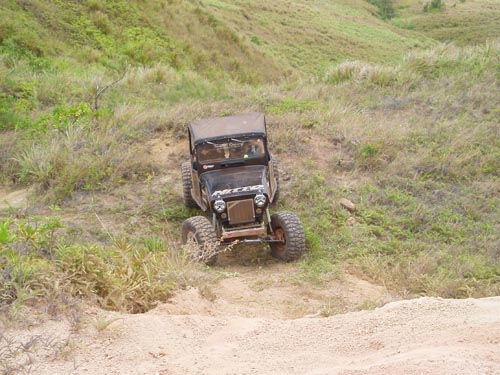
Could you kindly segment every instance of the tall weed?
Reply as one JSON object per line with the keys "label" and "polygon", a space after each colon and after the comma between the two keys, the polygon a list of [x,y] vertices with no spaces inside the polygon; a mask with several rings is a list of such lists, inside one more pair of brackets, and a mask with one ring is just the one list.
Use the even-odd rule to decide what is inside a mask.
{"label": "tall weed", "polygon": [[190,256],[169,243],[156,239],[156,245],[153,251],[148,247],[123,240],[116,240],[112,246],[74,244],[64,236],[64,229],[58,218],[31,218],[27,220],[7,219],[0,224],[0,264],[4,271],[1,275],[0,298],[0,309],[35,303],[40,300],[47,300],[61,294],[95,300],[104,308],[132,312],[144,312],[155,306],[158,302],[166,300],[175,289],[197,282],[199,277],[196,265],[192,263]]}

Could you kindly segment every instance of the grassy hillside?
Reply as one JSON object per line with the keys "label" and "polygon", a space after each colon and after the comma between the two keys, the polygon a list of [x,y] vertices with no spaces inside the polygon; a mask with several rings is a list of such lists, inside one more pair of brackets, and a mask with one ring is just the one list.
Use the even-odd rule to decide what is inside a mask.
{"label": "grassy hillside", "polygon": [[357,59],[376,62],[388,62],[397,60],[406,52],[414,48],[428,44],[423,37],[389,25],[377,17],[377,8],[363,0],[351,1],[329,1],[325,0],[305,1],[296,1],[278,0],[264,5],[258,1],[237,1],[209,0],[204,2],[209,10],[239,33],[246,36],[253,43],[283,64],[289,64],[298,70],[311,73],[320,72],[330,65],[349,59]]}
{"label": "grassy hillside", "polygon": [[[499,125],[500,47],[498,40],[479,44],[491,35],[477,27],[476,46],[442,45],[428,38],[436,35],[405,23],[441,17],[442,22],[460,14],[446,11],[424,14],[414,1],[396,2],[396,18],[382,22],[375,7],[364,1],[273,1],[259,7],[257,2],[201,1],[86,1],[4,1],[0,7],[0,174],[3,192],[30,187],[31,197],[23,208],[6,207],[0,213],[0,306],[11,315],[22,314],[24,307],[42,299],[55,312],[73,305],[75,297],[94,299],[103,307],[137,312],[146,310],[178,288],[225,276],[223,267],[212,272],[192,263],[178,245],[180,223],[197,212],[184,209],[178,187],[180,162],[184,159],[186,124],[194,118],[254,111],[267,112],[272,151],[280,161],[283,178],[283,198],[279,208],[296,211],[306,227],[308,254],[293,266],[297,280],[319,286],[347,270],[388,286],[395,295],[483,296],[500,293]],[[351,215],[337,204],[343,196],[357,203],[357,211]],[[255,264],[271,261],[265,248],[253,250]],[[476,5],[482,11],[493,2],[465,2],[455,7]]]}
{"label": "grassy hillside", "polygon": [[[177,69],[193,70],[222,79],[225,75],[241,80],[258,80],[278,79],[282,74],[271,60],[213,17],[195,3],[179,1],[166,2],[156,0],[146,1],[103,1],[97,0],[81,1],[32,1],[20,3],[13,0],[8,0],[1,7],[0,18],[1,22],[0,37],[3,52],[14,60],[19,57],[28,57],[33,66],[43,70],[64,68],[66,64],[96,65],[114,69],[122,69],[125,64],[150,66],[156,64],[163,64]],[[252,68],[264,64],[268,69],[257,70]]]}
{"label": "grassy hillside", "polygon": [[19,2],[8,0],[1,7],[0,41],[4,52],[14,58],[18,56],[30,57],[34,64],[49,64],[49,57],[65,57],[83,64],[92,63],[118,69],[126,62],[139,65],[162,63],[178,69],[190,69],[212,76],[229,76],[245,81],[277,80],[287,73],[290,66],[300,71],[312,72],[320,70],[329,64],[347,59],[360,59],[368,61],[385,61],[397,59],[406,51],[425,44],[425,38],[385,23],[378,17],[376,8],[365,1],[327,1],[299,2],[277,1],[264,5],[260,2],[208,1],[111,1],[92,0],[84,1],[39,1]]}
{"label": "grassy hillside", "polygon": [[443,42],[453,42],[459,45],[480,44],[490,39],[497,39],[500,34],[500,25],[498,21],[500,16],[500,8],[497,1],[491,0],[442,1],[442,7],[424,11],[424,5],[432,3],[410,0],[399,0],[395,2],[396,16],[390,23],[400,28],[412,30],[418,33]]}

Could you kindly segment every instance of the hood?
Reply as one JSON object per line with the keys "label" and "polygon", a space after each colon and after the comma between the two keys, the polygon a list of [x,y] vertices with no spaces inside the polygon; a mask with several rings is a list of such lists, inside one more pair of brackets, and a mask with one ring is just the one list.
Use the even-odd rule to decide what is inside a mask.
{"label": "hood", "polygon": [[267,170],[267,166],[257,165],[234,168],[230,168],[211,171],[203,173],[200,177],[201,182],[205,185],[208,190],[212,201],[219,197],[226,198],[237,196],[255,194],[260,192],[268,195]]}

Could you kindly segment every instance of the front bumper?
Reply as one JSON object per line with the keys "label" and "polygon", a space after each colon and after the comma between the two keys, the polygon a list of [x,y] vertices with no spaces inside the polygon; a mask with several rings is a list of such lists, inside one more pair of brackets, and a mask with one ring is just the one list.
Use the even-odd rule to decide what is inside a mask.
{"label": "front bumper", "polygon": [[253,237],[266,236],[267,232],[264,221],[257,226],[248,227],[226,228],[222,228],[222,241],[237,239],[243,237]]}

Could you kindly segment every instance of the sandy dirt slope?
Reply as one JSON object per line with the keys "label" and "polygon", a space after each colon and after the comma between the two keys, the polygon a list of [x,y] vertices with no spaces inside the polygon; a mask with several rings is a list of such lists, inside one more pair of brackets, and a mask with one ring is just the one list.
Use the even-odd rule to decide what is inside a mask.
{"label": "sandy dirt slope", "polygon": [[[179,292],[166,304],[161,305],[158,309],[168,314],[177,315],[191,314],[213,316],[222,316],[231,315],[249,318],[257,318],[294,319],[304,317],[333,315],[350,311],[356,311],[370,307],[381,306],[389,302],[394,301],[395,297],[384,288],[348,274],[343,274],[332,280],[320,284],[303,280],[303,276],[294,264],[280,262],[271,257],[268,250],[262,251],[246,249],[230,258],[226,254],[219,256],[218,267],[213,268],[211,272],[221,272],[224,276],[217,282]],[[256,261],[258,259],[262,266],[246,263]]]}
{"label": "sandy dirt slope", "polygon": [[[202,375],[263,374],[303,375],[364,374],[500,374],[500,297],[483,299],[451,300],[428,298],[393,302],[371,311],[352,312],[328,317],[314,317],[294,319],[251,318],[234,315],[169,315],[163,305],[145,314],[135,315],[95,312],[97,319],[118,319],[100,333],[91,325],[77,333],[70,334],[71,350],[61,350],[57,355],[53,353],[35,362],[30,371],[37,374],[166,374],[173,375],[198,374]],[[20,340],[31,335],[39,335],[41,342],[68,342],[69,326],[66,322],[50,322],[29,331],[16,332],[16,338]]]}

